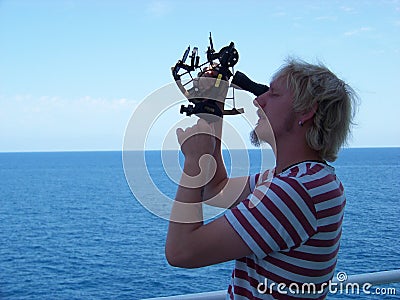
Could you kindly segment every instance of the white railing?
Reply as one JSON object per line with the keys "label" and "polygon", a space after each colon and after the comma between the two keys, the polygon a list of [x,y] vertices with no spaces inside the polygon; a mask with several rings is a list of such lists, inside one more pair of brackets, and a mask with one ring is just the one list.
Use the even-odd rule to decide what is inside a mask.
{"label": "white railing", "polygon": [[[356,283],[361,285],[367,283],[371,284],[372,286],[391,283],[396,283],[400,282],[400,269],[395,270],[383,271],[370,273],[366,273],[354,275],[348,275],[347,279],[339,277],[332,280],[333,283],[340,283],[340,282],[344,284],[349,283]],[[165,297],[149,298],[147,300],[186,300],[221,300],[225,299],[226,295],[226,289],[221,291],[205,292],[201,293],[181,295]],[[347,274],[341,273],[345,276]]]}

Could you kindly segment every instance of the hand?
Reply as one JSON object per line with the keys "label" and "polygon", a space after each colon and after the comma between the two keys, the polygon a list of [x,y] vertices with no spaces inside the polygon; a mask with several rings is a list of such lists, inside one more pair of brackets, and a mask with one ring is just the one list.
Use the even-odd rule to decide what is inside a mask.
{"label": "hand", "polygon": [[230,84],[228,80],[221,79],[217,79],[218,72],[214,71],[214,73],[205,72],[200,78],[196,78],[199,91],[197,92],[201,94],[196,94],[196,98],[202,98],[212,100],[214,100],[219,108],[223,111],[224,109],[224,105],[227,95]]}
{"label": "hand", "polygon": [[196,124],[183,130],[182,128],[178,128],[176,132],[179,144],[184,155],[186,159],[198,161],[204,154],[213,154],[216,144],[216,140],[215,135],[214,128],[209,125],[205,120],[199,119]]}
{"label": "hand", "polygon": [[179,127],[176,132],[179,144],[185,157],[185,161],[180,185],[185,187],[196,188],[205,186],[213,177],[215,175],[216,167],[215,160],[212,155],[216,146],[216,141],[213,128],[203,119],[199,119],[195,125],[184,130]]}

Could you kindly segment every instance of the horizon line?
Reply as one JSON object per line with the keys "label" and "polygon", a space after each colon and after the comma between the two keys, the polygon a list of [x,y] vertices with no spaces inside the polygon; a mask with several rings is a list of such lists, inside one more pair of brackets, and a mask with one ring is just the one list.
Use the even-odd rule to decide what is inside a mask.
{"label": "horizon line", "polygon": [[[95,149],[89,150],[85,149],[79,150],[78,149],[74,150],[16,150],[4,151],[0,150],[0,154],[15,153],[72,153],[95,152],[120,152],[135,151],[140,152],[145,151],[143,152],[152,151],[181,151],[177,148],[175,149],[134,149],[130,150],[116,149]],[[340,150],[349,149],[373,149],[396,148],[400,148],[400,144],[399,146],[358,146],[344,147]],[[264,149],[253,147],[255,148],[239,148],[229,149],[223,148],[222,150],[236,151],[237,150],[243,151],[254,150],[272,150],[269,148],[262,148]]]}

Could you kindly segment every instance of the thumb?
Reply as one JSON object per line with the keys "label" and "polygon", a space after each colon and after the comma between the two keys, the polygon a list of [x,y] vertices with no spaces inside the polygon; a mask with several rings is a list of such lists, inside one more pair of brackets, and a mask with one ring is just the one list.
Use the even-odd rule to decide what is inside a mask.
{"label": "thumb", "polygon": [[184,130],[181,128],[177,128],[176,131],[177,139],[179,144],[182,145],[183,141]]}

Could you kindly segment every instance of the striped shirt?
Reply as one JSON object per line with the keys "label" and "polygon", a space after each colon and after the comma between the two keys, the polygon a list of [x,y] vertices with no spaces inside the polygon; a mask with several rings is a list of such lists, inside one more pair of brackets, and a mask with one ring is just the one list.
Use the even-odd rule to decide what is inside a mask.
{"label": "striped shirt", "polygon": [[236,260],[226,299],[324,299],[328,291],[328,282],[332,279],[338,255],[344,207],[346,202],[343,187],[336,175],[333,167],[321,163],[309,161],[300,163],[291,167],[278,175],[274,175],[274,170],[269,170],[263,173],[250,177],[250,186],[252,193],[236,207],[226,212],[225,216],[231,225],[253,252],[250,256]]}

